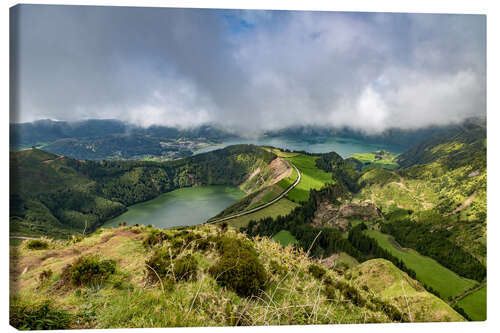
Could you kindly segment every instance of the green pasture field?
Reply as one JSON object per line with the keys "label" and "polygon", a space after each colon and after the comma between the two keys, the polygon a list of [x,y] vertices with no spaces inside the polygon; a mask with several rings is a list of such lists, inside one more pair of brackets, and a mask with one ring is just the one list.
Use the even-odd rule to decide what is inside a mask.
{"label": "green pasture field", "polygon": [[404,262],[407,267],[415,271],[417,279],[439,292],[441,297],[446,300],[450,297],[458,296],[466,290],[474,286],[477,282],[462,277],[447,268],[443,266],[433,259],[421,255],[417,252],[411,249],[396,248],[397,245],[391,236],[374,230],[366,230],[365,233],[376,240],[380,246]]}
{"label": "green pasture field", "polygon": [[394,169],[399,166],[395,159],[397,155],[389,153],[384,153],[382,159],[378,160],[376,158],[376,153],[356,153],[358,154],[353,154],[348,157],[358,160],[363,163],[371,163],[363,167],[364,169],[372,165],[383,168],[388,169]]}
{"label": "green pasture field", "polygon": [[280,243],[284,247],[290,244],[293,245],[297,243],[297,242],[296,238],[288,231],[286,230],[282,230],[273,236],[273,240]]}
{"label": "green pasture field", "polygon": [[299,205],[285,198],[283,198],[275,203],[263,209],[250,214],[227,220],[227,224],[238,229],[241,227],[247,226],[251,219],[257,221],[264,218],[269,217],[275,218],[279,216],[279,215],[284,216],[291,212],[291,211]]}
{"label": "green pasture field", "polygon": [[486,303],[487,299],[487,290],[486,285],[473,293],[465,297],[458,302],[458,306],[462,308],[472,320],[477,321],[482,321],[486,320],[486,311],[487,307]]}
{"label": "green pasture field", "polygon": [[299,202],[306,201],[309,196],[309,191],[312,189],[320,189],[327,183],[333,183],[332,174],[317,168],[315,164],[316,156],[311,156],[300,154],[292,157],[286,157],[286,159],[295,165],[301,173],[301,181],[297,186],[288,193],[287,198],[295,202]]}

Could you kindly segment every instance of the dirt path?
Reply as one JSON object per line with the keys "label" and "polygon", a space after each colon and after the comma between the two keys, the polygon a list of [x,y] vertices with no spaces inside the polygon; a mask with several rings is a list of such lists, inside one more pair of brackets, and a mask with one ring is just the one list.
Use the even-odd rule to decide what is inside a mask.
{"label": "dirt path", "polygon": [[445,216],[447,216],[455,214],[461,211],[470,205],[476,197],[477,195],[477,189],[476,191],[458,207],[452,212],[450,213],[445,214]]}
{"label": "dirt path", "polygon": [[409,192],[413,193],[414,191],[408,188],[404,183],[404,178],[400,175],[393,171],[392,170],[392,174],[393,174],[398,177],[399,177],[399,182],[393,182],[402,188],[403,189]]}

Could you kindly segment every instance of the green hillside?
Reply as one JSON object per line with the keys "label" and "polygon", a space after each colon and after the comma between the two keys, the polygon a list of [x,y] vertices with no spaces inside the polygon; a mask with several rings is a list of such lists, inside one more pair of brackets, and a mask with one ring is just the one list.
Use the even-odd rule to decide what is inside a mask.
{"label": "green hillside", "polygon": [[401,248],[396,247],[390,236],[384,234],[374,230],[367,230],[366,234],[377,240],[381,247],[387,250],[397,257],[404,261],[407,266],[415,272],[418,280],[435,290],[445,299],[459,295],[476,284],[474,281],[461,277],[452,271],[444,267],[434,260],[428,257],[423,256],[414,250]]}
{"label": "green hillside", "polygon": [[478,314],[486,312],[485,294],[477,291],[462,299],[464,294],[486,282],[486,129],[481,123],[467,122],[462,125],[453,127],[408,150],[397,158],[398,168],[393,170],[371,167],[360,172],[359,163],[354,163],[352,157],[344,160],[335,153],[314,155],[317,168],[332,174],[333,183],[324,185],[322,190],[310,190],[309,199],[287,215],[251,221],[242,230],[252,236],[257,235],[271,237],[286,230],[297,240],[297,246],[310,251],[311,256],[324,260],[334,261],[344,252],[361,263],[374,258],[384,258],[422,283],[425,288],[458,308],[469,318],[485,318]]}
{"label": "green hillside", "polygon": [[[330,270],[316,264],[303,252],[289,246],[284,248],[270,239],[249,239],[232,229],[224,230],[215,226],[205,226],[164,231],[145,227],[127,227],[103,229],[79,241],[67,242],[42,241],[43,246],[34,247],[32,242],[27,241],[12,249],[10,322],[14,327],[27,329],[84,328],[118,328],[147,327],[260,325],[321,324],[426,321],[463,321],[462,317],[446,304],[427,292],[413,280],[386,261],[366,262],[349,273]],[[405,281],[404,289],[398,289],[401,280]],[[401,301],[404,297],[410,300],[409,306]],[[376,271],[370,271],[372,266],[377,267]]]}
{"label": "green hillside", "polygon": [[316,165],[317,156],[313,156],[301,154],[289,157],[284,157],[291,162],[300,170],[302,177],[301,182],[286,195],[288,199],[298,203],[299,202],[308,200],[309,192],[312,189],[321,189],[325,184],[333,181],[331,173],[326,172],[320,169]]}
{"label": "green hillside", "polygon": [[[75,233],[94,230],[108,220],[124,212],[127,206],[154,198],[158,195],[181,187],[207,185],[240,185],[246,183],[250,174],[256,170],[261,170],[259,179],[265,180],[272,175],[265,170],[277,156],[258,147],[249,145],[238,145],[180,160],[166,162],[96,161],[82,161],[55,155],[36,149],[10,153],[11,169],[11,209],[10,218],[11,234],[30,235],[48,235],[65,238]],[[245,185],[246,190],[257,189],[261,184],[253,182]]]}
{"label": "green hillside", "polygon": [[355,196],[358,201],[373,200],[388,216],[399,209],[410,209],[413,213],[410,217],[413,221],[433,225],[437,228],[445,228],[450,232],[449,239],[465,249],[484,264],[486,259],[486,187],[487,181],[486,158],[486,129],[482,124],[466,123],[461,126],[429,139],[398,156],[399,169],[392,172],[378,169],[371,169],[364,172],[358,181],[363,186]]}

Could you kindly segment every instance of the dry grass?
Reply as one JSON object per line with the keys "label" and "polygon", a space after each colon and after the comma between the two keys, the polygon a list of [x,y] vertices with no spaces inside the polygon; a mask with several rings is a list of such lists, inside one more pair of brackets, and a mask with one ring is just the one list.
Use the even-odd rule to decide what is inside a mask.
{"label": "dry grass", "polygon": [[[203,326],[259,325],[355,323],[376,322],[392,322],[387,313],[373,307],[373,297],[380,293],[375,289],[367,291],[357,288],[358,292],[365,301],[365,305],[357,305],[338,289],[329,300],[324,292],[327,281],[347,281],[344,277],[329,269],[322,280],[317,280],[307,270],[312,262],[304,251],[282,246],[269,238],[255,238],[251,242],[268,274],[266,289],[256,296],[242,297],[223,287],[208,273],[209,268],[219,260],[220,256],[213,243],[202,251],[195,248],[196,241],[186,242],[185,234],[198,235],[201,240],[213,240],[223,233],[227,238],[242,239],[247,237],[231,228],[225,232],[215,225],[205,225],[184,230],[166,230],[173,238],[161,246],[172,247],[176,240],[184,239],[180,244],[179,255],[193,255],[199,266],[197,281],[163,282],[153,282],[146,279],[145,262],[152,252],[142,246],[142,239],[152,230],[146,227],[103,229],[99,234],[90,236],[74,244],[52,244],[50,249],[42,251],[31,251],[20,247],[12,264],[15,268],[17,282],[12,295],[22,300],[30,300],[35,294],[40,298],[53,298],[57,306],[72,313],[78,318],[72,326],[84,328]],[[117,272],[106,282],[100,285],[54,291],[53,286],[58,280],[64,267],[74,262],[80,255],[97,254],[106,259],[114,259],[117,264]],[[55,274],[42,286],[37,279],[40,272],[50,268]],[[21,274],[25,267],[29,267],[27,271]]]}

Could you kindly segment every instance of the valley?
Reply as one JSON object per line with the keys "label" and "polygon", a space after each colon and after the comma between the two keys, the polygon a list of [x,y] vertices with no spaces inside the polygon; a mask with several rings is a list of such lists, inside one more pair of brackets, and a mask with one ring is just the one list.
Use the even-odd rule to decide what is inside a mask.
{"label": "valley", "polygon": [[[349,154],[344,158],[335,152],[317,153],[281,149],[271,146],[236,145],[174,161],[82,161],[48,153],[35,148],[11,153],[11,162],[15,167],[11,200],[11,236],[26,237],[40,236],[71,240],[66,243],[49,241],[49,248],[58,249],[99,237],[116,231],[137,234],[141,241],[163,234],[158,228],[204,235],[231,233],[231,237],[251,239],[256,248],[261,248],[261,241],[274,240],[275,251],[307,251],[306,257],[337,275],[336,279],[359,289],[361,284],[384,299],[400,296],[402,292],[415,296],[410,311],[403,310],[404,321],[426,321],[447,312],[446,318],[484,320],[486,311],[485,291],[486,173],[481,127],[473,126],[465,131],[453,132],[423,142],[415,153],[397,155],[383,151]],[[378,286],[378,278],[370,273],[381,269],[405,285],[385,294]],[[145,254],[124,238],[123,251],[133,251],[139,261]],[[193,247],[192,252],[203,267],[208,267],[207,259]],[[21,280],[32,281],[38,270],[33,266]],[[20,251],[32,240],[26,239],[11,244]],[[126,281],[133,284],[140,278],[128,273]],[[360,295],[350,300],[363,308],[368,299],[358,303]],[[60,306],[68,306],[67,299],[59,299]],[[274,264],[269,263],[268,272],[275,272]],[[162,240],[154,252],[163,251]],[[329,298],[328,282],[323,292]],[[184,287],[197,288],[194,282]],[[344,283],[336,282],[338,291]],[[120,261],[119,254],[112,254],[116,260]],[[49,263],[43,266],[59,269]],[[258,302],[246,305],[258,307]],[[457,163],[455,154],[462,157]],[[191,242],[182,238],[186,246]]]}

